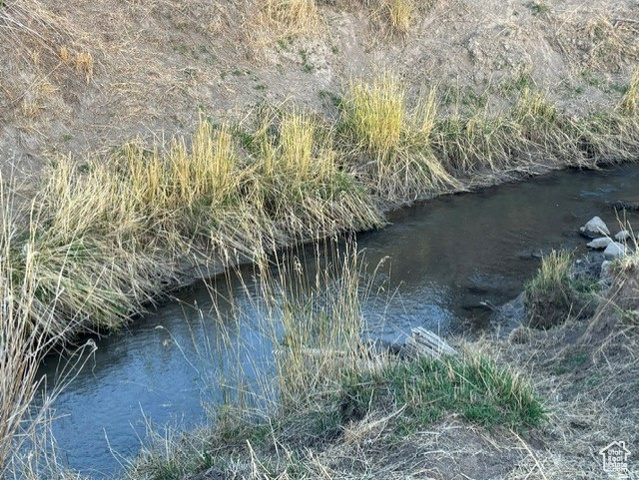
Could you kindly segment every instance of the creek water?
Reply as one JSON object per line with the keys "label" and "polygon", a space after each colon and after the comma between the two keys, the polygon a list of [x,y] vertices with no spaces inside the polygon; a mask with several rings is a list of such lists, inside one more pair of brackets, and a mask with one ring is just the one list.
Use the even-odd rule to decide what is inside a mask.
{"label": "creek water", "polygon": [[[389,257],[378,275],[385,286],[385,295],[375,295],[364,302],[363,310],[371,336],[393,339],[417,325],[442,333],[467,332],[477,328],[500,328],[486,311],[476,308],[482,300],[499,305],[519,295],[525,281],[533,276],[540,262],[538,253],[561,247],[585,252],[585,240],[576,232],[591,216],[600,215],[615,234],[620,221],[610,203],[618,200],[639,202],[639,165],[628,165],[603,171],[560,171],[519,183],[506,184],[472,193],[446,196],[394,212],[387,228],[357,235],[358,250],[363,250],[370,270],[385,257]],[[219,402],[225,390],[210,379],[219,378],[219,373],[241,365],[250,379],[267,374],[258,365],[268,365],[274,345],[256,328],[261,312],[258,292],[249,267],[242,269],[243,275],[220,277],[176,294],[175,299],[134,322],[127,330],[97,341],[98,350],[54,403],[57,418],[52,429],[61,450],[61,460],[70,467],[95,476],[112,475],[136,455],[146,437],[149,423],[161,430],[168,425],[190,428],[205,420],[207,404]],[[232,315],[222,301],[217,315],[212,312],[211,287],[222,297],[233,297],[243,316],[239,322],[220,322],[218,318]],[[53,382],[59,362],[49,357],[42,370]],[[242,347],[229,354],[220,337],[236,339]],[[627,217],[639,231],[639,217],[635,212]]]}

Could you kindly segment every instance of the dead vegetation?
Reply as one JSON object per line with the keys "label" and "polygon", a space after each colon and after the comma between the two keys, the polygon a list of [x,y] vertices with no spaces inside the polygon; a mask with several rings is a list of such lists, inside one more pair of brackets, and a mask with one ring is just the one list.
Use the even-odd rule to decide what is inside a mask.
{"label": "dead vegetation", "polygon": [[[519,435],[543,423],[546,411],[528,381],[511,368],[498,365],[469,347],[457,357],[400,359],[385,352],[368,351],[361,335],[364,320],[359,305],[371,291],[362,283],[361,268],[363,257],[350,247],[343,253],[330,250],[317,249],[316,264],[306,273],[296,257],[278,268],[275,277],[260,268],[260,293],[266,304],[261,322],[262,331],[277,344],[274,355],[276,372],[272,380],[262,379],[257,394],[268,394],[267,409],[257,411],[234,399],[216,409],[215,424],[188,435],[156,436],[126,474],[126,478],[291,478],[345,478],[404,478],[408,475],[437,475],[462,474],[476,468],[483,472],[506,473],[509,461],[523,457]],[[506,437],[497,447],[490,438],[494,431]],[[504,459],[491,462],[490,455],[503,450]],[[228,382],[225,377],[214,380],[215,384]],[[247,389],[237,394],[244,399]]]}
{"label": "dead vegetation", "polygon": [[[385,70],[407,79],[408,101],[412,103],[416,88],[439,85],[442,92],[455,85],[472,90],[491,107],[502,106],[503,95],[492,94],[492,87],[523,70],[530,71],[535,86],[548,91],[549,100],[585,117],[595,106],[616,104],[637,59],[637,11],[624,3],[609,11],[599,5],[567,5],[562,9],[552,9],[542,17],[530,14],[519,4],[472,6],[460,10],[446,1],[421,3],[408,0],[344,1],[282,0],[263,2],[228,0],[221,2],[160,0],[93,3],[90,8],[77,2],[53,5],[47,0],[10,1],[0,11],[0,45],[3,61],[0,71],[0,103],[4,130],[0,145],[1,155],[20,163],[21,170],[36,170],[58,153],[86,154],[120,145],[141,133],[147,140],[160,132],[187,133],[197,122],[199,105],[218,121],[239,121],[255,103],[279,103],[287,98],[323,114],[330,113],[321,96],[338,96],[351,77],[366,80]],[[506,25],[495,38],[488,38],[497,24]],[[445,105],[445,112],[454,116],[453,106]],[[451,45],[445,53],[441,45]]]}

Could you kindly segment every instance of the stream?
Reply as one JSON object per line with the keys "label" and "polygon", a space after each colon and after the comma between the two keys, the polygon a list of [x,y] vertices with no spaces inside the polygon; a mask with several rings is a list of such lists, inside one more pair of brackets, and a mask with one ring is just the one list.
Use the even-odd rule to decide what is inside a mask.
{"label": "stream", "polygon": [[[385,288],[362,302],[370,336],[394,340],[414,326],[422,326],[442,335],[501,328],[487,309],[479,308],[482,300],[500,305],[516,297],[538,268],[540,253],[559,247],[585,252],[585,238],[578,236],[578,228],[596,214],[608,224],[613,235],[621,228],[610,203],[618,200],[639,202],[639,165],[626,165],[599,172],[567,170],[520,182],[483,189],[477,192],[445,196],[392,213],[388,228],[357,235],[358,250],[364,251],[369,272],[387,257],[374,281]],[[188,429],[205,421],[208,405],[218,403],[229,391],[214,383],[219,374],[240,365],[251,379],[266,375],[259,365],[268,365],[274,343],[259,333],[258,320],[263,313],[251,266],[246,266],[237,275],[223,276],[176,293],[173,300],[132,323],[127,329],[97,341],[98,350],[56,400],[53,433],[61,450],[60,460],[72,468],[97,477],[115,474],[140,451],[150,425],[161,431],[167,426]],[[219,321],[232,316],[231,303],[222,301],[216,314],[212,309],[211,291],[213,287],[221,298],[234,298],[233,305],[243,313],[239,322]],[[53,383],[59,362],[51,356],[43,366],[43,371]],[[224,347],[223,337],[243,345],[231,353]],[[639,212],[627,213],[635,231],[639,230]]]}

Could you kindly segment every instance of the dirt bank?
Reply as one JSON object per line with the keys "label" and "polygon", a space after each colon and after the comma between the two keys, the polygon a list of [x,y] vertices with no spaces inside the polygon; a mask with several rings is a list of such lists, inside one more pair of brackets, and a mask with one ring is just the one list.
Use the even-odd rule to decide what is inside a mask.
{"label": "dirt bank", "polygon": [[[589,4],[501,3],[470,4],[441,1],[426,5],[407,0],[317,3],[311,0],[284,2],[175,2],[165,1],[55,5],[46,1],[7,2],[0,8],[2,115],[1,155],[4,172],[12,172],[27,199],[37,195],[28,225],[16,226],[12,271],[26,272],[28,259],[38,263],[36,319],[55,301],[55,323],[63,327],[65,317],[79,318],[79,325],[113,327],[164,290],[182,282],[182,271],[214,258],[221,265],[254,258],[282,245],[382,225],[384,211],[403,203],[569,165],[589,168],[606,161],[634,160],[639,143],[639,72],[631,76],[637,57],[637,7],[630,2]],[[59,276],[64,277],[64,293],[58,299]]]}
{"label": "dirt bank", "polygon": [[635,2],[606,0],[526,2],[519,0],[474,2],[443,0],[423,3],[406,0],[316,2],[304,0],[286,3],[225,0],[220,2],[155,0],[142,1],[58,2],[47,0],[9,0],[0,7],[0,154],[4,171],[17,162],[21,171],[34,171],[57,154],[72,153],[83,159],[90,152],[110,150],[139,134],[148,139],[158,135],[190,132],[196,124],[200,107],[217,121],[241,121],[257,104],[288,101],[327,116],[336,114],[331,99],[340,95],[350,78],[366,80],[383,71],[395,72],[415,90],[426,85],[438,85],[451,111],[503,104],[507,93],[529,84],[550,92],[550,98],[570,115],[582,115],[600,106],[610,107],[618,101],[637,61],[639,50],[639,10]]}

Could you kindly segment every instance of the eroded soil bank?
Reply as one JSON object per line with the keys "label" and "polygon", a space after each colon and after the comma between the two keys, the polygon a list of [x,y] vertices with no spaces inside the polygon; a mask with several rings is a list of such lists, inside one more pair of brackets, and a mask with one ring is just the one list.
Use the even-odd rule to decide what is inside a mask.
{"label": "eroded soil bank", "polygon": [[0,150],[5,173],[9,163],[19,162],[19,170],[34,171],[55,153],[72,153],[81,157],[122,144],[139,134],[148,139],[163,132],[169,135],[191,133],[201,106],[216,121],[240,121],[257,103],[279,104],[285,100],[323,114],[333,113],[331,98],[340,95],[348,79],[369,80],[380,72],[391,71],[406,80],[414,91],[425,85],[439,85],[450,106],[473,109],[486,103],[502,103],[504,94],[527,85],[543,88],[570,115],[582,115],[601,106],[611,106],[623,90],[637,61],[639,18],[636,4],[630,0],[557,1],[537,2],[485,0],[478,2],[439,0],[430,2],[396,1],[294,1],[278,5],[275,1],[225,0],[212,3],[204,0],[102,1],[88,5],[79,0],[62,3],[51,0],[5,1],[0,12],[0,129]]}

